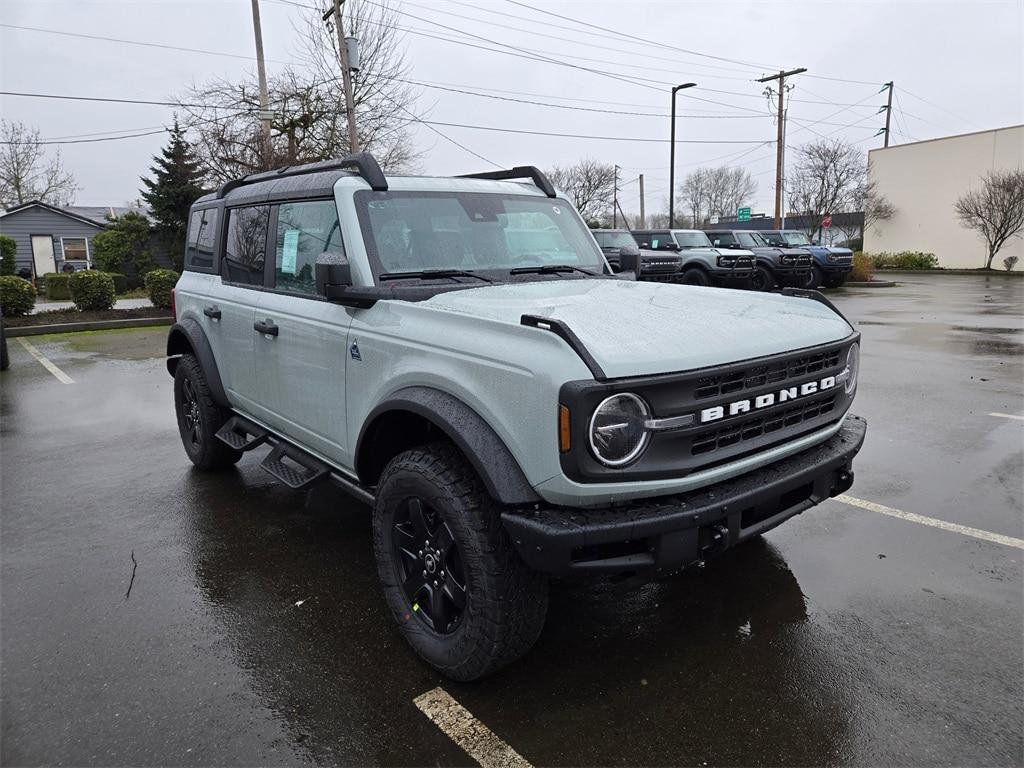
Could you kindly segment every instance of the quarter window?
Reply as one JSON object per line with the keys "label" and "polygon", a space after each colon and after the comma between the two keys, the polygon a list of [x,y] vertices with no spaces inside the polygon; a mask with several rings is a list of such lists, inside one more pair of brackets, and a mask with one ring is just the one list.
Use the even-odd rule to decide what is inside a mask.
{"label": "quarter window", "polygon": [[64,261],[88,261],[88,243],[86,238],[61,238]]}
{"label": "quarter window", "polygon": [[315,268],[318,258],[325,254],[345,255],[342,241],[336,205],[333,200],[281,204],[278,209],[275,266],[275,289],[302,294],[315,295]]}
{"label": "quarter window", "polygon": [[224,280],[230,282],[263,287],[264,283],[264,272],[269,210],[269,206],[253,206],[233,209],[228,212],[228,227],[221,273]]}
{"label": "quarter window", "polygon": [[210,269],[213,265],[214,244],[217,228],[217,209],[206,209],[193,212],[190,218],[187,238],[185,263],[187,267],[192,267],[200,269]]}

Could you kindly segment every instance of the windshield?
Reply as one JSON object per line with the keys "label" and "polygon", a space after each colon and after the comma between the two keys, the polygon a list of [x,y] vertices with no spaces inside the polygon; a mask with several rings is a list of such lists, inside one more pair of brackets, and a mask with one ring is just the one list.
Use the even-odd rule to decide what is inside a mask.
{"label": "windshield", "polygon": [[501,273],[489,277],[507,277],[510,269],[551,265],[566,265],[599,274],[604,273],[605,261],[587,228],[571,206],[560,200],[534,196],[453,192],[381,192],[359,191],[354,198],[367,252],[376,275],[429,270],[457,270]]}
{"label": "windshield", "polygon": [[636,242],[632,236],[626,232],[608,232],[594,231],[594,236],[600,246],[606,249],[613,249],[617,250],[623,247],[636,247]]}
{"label": "windshield", "polygon": [[676,243],[683,249],[696,248],[708,248],[712,247],[711,242],[705,233],[701,232],[681,232],[677,231],[673,233]]}
{"label": "windshield", "polygon": [[791,246],[799,246],[810,245],[811,243],[807,235],[802,232],[791,232],[787,231],[782,233],[786,243]]}
{"label": "windshield", "polygon": [[740,245],[746,248],[763,247],[767,245],[761,237],[755,233],[749,232],[737,232],[737,238]]}

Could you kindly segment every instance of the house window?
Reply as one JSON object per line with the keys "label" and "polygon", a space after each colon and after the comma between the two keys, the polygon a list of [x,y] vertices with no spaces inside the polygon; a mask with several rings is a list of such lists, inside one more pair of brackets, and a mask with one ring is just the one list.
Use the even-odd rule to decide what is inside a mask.
{"label": "house window", "polygon": [[64,261],[83,261],[87,262],[89,257],[88,248],[88,242],[86,238],[61,238]]}

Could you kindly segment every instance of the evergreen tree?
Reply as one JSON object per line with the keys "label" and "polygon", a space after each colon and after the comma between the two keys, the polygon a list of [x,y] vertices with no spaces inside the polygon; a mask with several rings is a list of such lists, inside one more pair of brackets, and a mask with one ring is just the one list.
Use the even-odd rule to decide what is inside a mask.
{"label": "evergreen tree", "polygon": [[157,231],[166,242],[176,266],[180,269],[180,264],[184,251],[189,209],[193,202],[204,193],[201,183],[203,175],[188,143],[184,138],[184,132],[175,120],[169,143],[162,151],[161,156],[154,156],[155,165],[151,167],[153,179],[141,178],[146,189],[140,193],[150,209]]}

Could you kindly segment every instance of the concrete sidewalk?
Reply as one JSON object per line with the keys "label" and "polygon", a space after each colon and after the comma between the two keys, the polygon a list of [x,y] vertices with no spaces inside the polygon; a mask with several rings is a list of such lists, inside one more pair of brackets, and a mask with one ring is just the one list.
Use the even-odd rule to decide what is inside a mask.
{"label": "concrete sidewalk", "polygon": [[[39,297],[31,314],[52,310],[69,309],[74,308],[73,302],[69,301],[54,301]],[[148,298],[133,298],[131,299],[120,299],[115,302],[114,309],[134,309],[154,306]]]}

